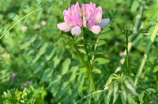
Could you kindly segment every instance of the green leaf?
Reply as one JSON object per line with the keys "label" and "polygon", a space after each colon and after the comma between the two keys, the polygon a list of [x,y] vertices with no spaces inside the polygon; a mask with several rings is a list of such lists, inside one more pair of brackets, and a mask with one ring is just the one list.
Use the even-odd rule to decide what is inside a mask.
{"label": "green leaf", "polygon": [[95,73],[101,74],[101,70],[97,68],[94,68],[92,71]]}
{"label": "green leaf", "polygon": [[33,53],[35,51],[33,49],[29,49],[27,50],[26,50],[24,54],[23,55],[23,56],[27,56]]}
{"label": "green leaf", "polygon": [[68,89],[70,85],[69,82],[64,82],[61,86],[60,90],[57,92],[56,97],[57,99],[58,97],[58,99],[64,95],[64,94]]}
{"label": "green leaf", "polygon": [[[87,96],[86,99],[86,104],[91,104],[91,102],[92,96]],[[96,102],[96,104],[97,104],[97,103]]]}
{"label": "green leaf", "polygon": [[100,92],[98,93],[97,93],[93,96],[95,96],[95,104],[101,104],[100,101],[102,100],[100,100],[102,96],[102,93]]}
{"label": "green leaf", "polygon": [[18,31],[19,30],[21,29],[21,22],[19,22],[16,27]]}
{"label": "green leaf", "polygon": [[143,33],[140,33],[136,39],[135,39],[134,43],[134,47],[138,47],[141,42],[141,41],[143,38]]}
{"label": "green leaf", "polygon": [[36,0],[38,8],[39,7],[43,6],[42,5],[42,4],[41,0]]}
{"label": "green leaf", "polygon": [[103,40],[99,40],[99,43],[98,41],[97,46],[100,46],[105,44],[107,43]]}
{"label": "green leaf", "polygon": [[84,67],[80,68],[80,69],[76,71],[76,75],[81,74],[86,72],[88,70]]}
{"label": "green leaf", "polygon": [[93,32],[88,29],[86,29],[85,32],[90,36],[94,38],[98,38],[98,35],[94,34]]}
{"label": "green leaf", "polygon": [[36,61],[40,58],[40,54],[35,54],[32,58],[32,59],[29,64],[30,66],[34,64],[35,62],[36,64]]}
{"label": "green leaf", "polygon": [[67,75],[68,78],[66,79],[69,79],[69,82],[73,81],[74,79],[75,81],[76,76],[75,72],[78,70],[78,66],[72,66],[69,71]]}
{"label": "green leaf", "polygon": [[106,98],[108,97],[107,94],[105,94],[104,101],[105,104],[110,104],[109,101],[110,103],[110,98]]}
{"label": "green leaf", "polygon": [[61,60],[63,53],[61,50],[53,59],[52,67],[56,68],[59,63]]}
{"label": "green leaf", "polygon": [[136,0],[134,0],[131,7],[131,12],[135,12],[136,10],[139,6],[139,2]]}
{"label": "green leaf", "polygon": [[148,9],[149,7],[144,3],[143,2],[139,2],[142,7],[143,5],[143,8]]}
{"label": "green leaf", "polygon": [[34,40],[33,47],[37,49],[38,48],[40,47],[42,43],[42,39],[41,38],[37,39],[35,42]]}
{"label": "green leaf", "polygon": [[27,23],[26,22],[29,16],[26,16],[23,23]]}
{"label": "green leaf", "polygon": [[30,8],[29,7],[26,3],[22,3],[22,5],[21,5],[23,10],[25,13],[29,13],[30,12]]}
{"label": "green leaf", "polygon": [[122,104],[126,104],[126,100],[124,99],[124,95],[121,93],[120,95],[122,103]]}
{"label": "green leaf", "polygon": [[58,86],[61,81],[62,77],[61,75],[57,75],[53,77],[51,82],[49,84],[48,88],[52,93],[54,89]]}
{"label": "green leaf", "polygon": [[46,62],[42,60],[43,61],[38,62],[38,63],[35,69],[34,70],[34,74],[38,73],[38,72],[44,68],[46,64]]}
{"label": "green leaf", "polygon": [[60,67],[60,73],[63,75],[67,73],[71,62],[71,60],[72,59],[68,58],[63,62],[61,69]]}
{"label": "green leaf", "polygon": [[46,1],[50,6],[52,2],[52,0],[46,0]]}
{"label": "green leaf", "polygon": [[142,91],[138,97],[139,97],[140,102],[143,102],[143,98],[145,93],[145,91]]}
{"label": "green leaf", "polygon": [[82,90],[83,90],[82,87],[83,89],[84,77],[85,77],[84,73],[79,75],[77,81],[78,81],[78,85],[77,89],[78,87],[78,92],[81,97],[83,97],[84,96]]}
{"label": "green leaf", "polygon": [[44,52],[45,52],[48,45],[47,41],[46,43],[44,43],[43,47],[42,45],[39,51],[40,55],[44,54]]}
{"label": "green leaf", "polygon": [[0,34],[3,34],[5,30],[5,28],[1,28],[0,30]]}
{"label": "green leaf", "polygon": [[39,12],[38,10],[37,19],[38,20],[39,20],[43,11],[43,10],[42,8]]}
{"label": "green leaf", "polygon": [[50,13],[52,9],[53,5],[51,5],[48,9],[48,13]]}
{"label": "green leaf", "polygon": [[158,70],[158,65],[154,67],[153,72],[154,73],[156,73]]}
{"label": "green leaf", "polygon": [[7,31],[5,34],[5,38],[8,38],[10,34],[10,31]]}
{"label": "green leaf", "polygon": [[26,41],[32,43],[36,40],[37,37],[37,34],[33,34],[33,36]]}
{"label": "green leaf", "polygon": [[109,59],[101,58],[96,58],[95,61],[97,64],[105,64],[110,62],[110,60]]}
{"label": "green leaf", "polygon": [[20,45],[20,49],[24,49],[28,47],[29,45],[30,47],[30,42],[25,42],[24,44]]}
{"label": "green leaf", "polygon": [[45,81],[50,77],[51,77],[52,74],[54,70],[53,68],[49,68],[45,70],[41,78],[42,83],[44,81]]}
{"label": "green leaf", "polygon": [[13,21],[15,21],[19,20],[19,16],[17,14],[13,13],[11,13],[10,16],[11,17]]}
{"label": "green leaf", "polygon": [[110,31],[111,29],[107,27],[105,28],[101,31],[101,34],[103,34]]}
{"label": "green leaf", "polygon": [[56,48],[52,46],[50,46],[47,50],[46,54],[45,55],[46,60],[49,61],[51,59],[55,52]]}

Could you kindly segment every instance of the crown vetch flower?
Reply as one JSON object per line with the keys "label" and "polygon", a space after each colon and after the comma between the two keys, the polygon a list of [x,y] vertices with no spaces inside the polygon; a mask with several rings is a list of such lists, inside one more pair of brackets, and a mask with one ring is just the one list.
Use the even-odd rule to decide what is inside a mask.
{"label": "crown vetch flower", "polygon": [[71,30],[72,35],[74,35],[74,34],[78,36],[81,34],[81,28],[82,26],[87,27],[88,25],[88,27],[93,33],[98,34],[100,33],[101,29],[105,28],[108,24],[109,24],[110,20],[109,18],[105,19],[102,19],[102,16],[103,12],[101,7],[100,5],[97,9],[96,4],[90,2],[90,4],[82,4],[82,10],[80,9],[78,1],[75,5],[73,5],[66,10],[63,11],[64,19],[64,21],[66,22],[57,24],[57,27],[61,30],[65,32],[67,32]]}

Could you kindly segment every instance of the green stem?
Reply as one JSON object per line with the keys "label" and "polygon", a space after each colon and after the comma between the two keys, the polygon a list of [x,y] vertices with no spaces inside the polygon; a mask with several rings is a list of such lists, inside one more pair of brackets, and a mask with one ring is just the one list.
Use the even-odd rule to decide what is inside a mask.
{"label": "green stem", "polygon": [[144,22],[144,24],[153,16],[158,9],[158,6],[151,14]]}
{"label": "green stem", "polygon": [[[144,7],[140,6],[137,14],[135,23],[133,31],[133,33],[129,38],[128,49],[128,53],[130,51],[132,47],[133,41],[138,35],[137,31],[139,26],[142,13],[143,9],[143,8]],[[119,65],[118,66],[115,71],[115,73],[119,72],[121,69],[121,67],[124,63],[125,62],[126,50],[124,51],[124,55],[120,61]]]}
{"label": "green stem", "polygon": [[[134,81],[135,88],[137,86],[138,80],[143,70],[143,68],[145,64],[147,58],[150,50],[153,42],[154,42],[156,35],[158,31],[158,23],[157,23],[151,36],[149,41],[147,45],[147,47],[145,51],[145,53],[143,57],[142,61],[139,67],[137,74],[135,78],[135,83]],[[157,22],[158,20],[158,14],[157,16]],[[158,0],[157,1],[157,6],[158,4]]]}
{"label": "green stem", "polygon": [[93,78],[92,71],[90,71],[89,67],[86,63],[86,62],[83,58],[76,45],[74,45],[75,50],[76,48],[77,53],[85,67],[86,67],[87,71],[88,74],[90,79],[91,79],[92,85],[93,90],[96,91]]}
{"label": "green stem", "polygon": [[128,77],[129,75],[129,66],[128,53],[128,35],[126,35],[126,70]]}
{"label": "green stem", "polygon": [[2,90],[0,88],[0,104],[3,104],[2,99]]}
{"label": "green stem", "polygon": [[[94,48],[94,54],[95,52],[95,51],[97,47],[97,42],[98,44],[100,37],[100,33],[95,43]],[[91,61],[92,68],[93,67],[94,55],[93,53]]]}
{"label": "green stem", "polygon": [[88,65],[89,69],[88,67],[89,72],[89,76],[91,80],[93,89],[93,91],[96,91],[94,80],[93,74],[92,71],[92,67],[88,53],[88,51],[86,43],[86,38],[85,27],[83,33],[83,37],[84,45],[85,49],[88,62]]}
{"label": "green stem", "polygon": [[89,69],[86,63],[78,49],[76,45],[74,45],[74,49],[75,48],[77,53],[85,67],[86,67],[88,74],[89,74],[88,68]]}
{"label": "green stem", "polygon": [[0,39],[9,31],[16,25],[21,21],[27,17],[27,16],[31,15],[31,14],[36,12],[42,9],[43,8],[40,8],[36,10],[29,13],[20,19],[16,22],[7,30],[0,36]]}

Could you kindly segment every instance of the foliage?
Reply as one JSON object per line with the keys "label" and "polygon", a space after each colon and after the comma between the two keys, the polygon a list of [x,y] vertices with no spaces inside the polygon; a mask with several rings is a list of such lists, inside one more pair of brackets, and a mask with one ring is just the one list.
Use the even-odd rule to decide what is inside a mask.
{"label": "foliage", "polygon": [[[91,0],[91,2],[96,3],[97,6],[102,6],[103,12],[104,10],[103,18],[110,18],[111,22],[99,35],[94,34],[86,28],[85,31],[86,37],[80,37],[72,36],[70,32],[66,33],[58,30],[57,25],[58,23],[63,22],[63,10],[68,8],[70,5],[75,4],[77,0],[38,0],[34,1],[30,0],[1,0],[0,3],[0,67],[0,88],[3,93],[2,100],[5,103],[11,104],[22,103],[40,104],[41,102],[45,104],[52,104],[56,103],[61,104],[65,103],[68,104],[78,103],[83,104],[89,104],[94,103],[98,104],[102,103],[109,104],[115,102],[115,104],[121,104],[127,102],[135,104],[148,104],[150,103],[157,104],[158,100],[158,76],[158,69],[157,62],[158,50],[157,25],[157,6],[156,1],[150,0],[131,0],[127,1],[119,0],[109,0],[104,1],[100,0]],[[121,59],[121,58],[125,60],[125,56],[119,56],[119,53],[123,51],[126,37],[122,34],[122,31],[125,35],[128,32],[130,36],[128,37],[129,47],[129,55],[128,53],[129,60],[129,76],[126,75],[127,68],[125,64]],[[96,90],[95,92],[93,91],[92,84],[89,78],[86,66],[83,64],[82,59],[87,62],[90,58],[90,63],[92,66],[92,72],[94,79]],[[129,81],[130,78],[134,79],[134,84],[132,84],[132,88],[125,85],[125,79]],[[113,84],[117,86],[116,81],[120,86],[110,90],[108,86],[103,90],[105,84],[113,86]],[[80,5],[83,3],[89,3],[89,0],[78,0]],[[126,90],[133,90],[127,93],[123,91],[122,83]],[[128,30],[128,26],[133,27],[133,32]],[[114,79],[110,81],[112,75],[115,75],[120,77],[113,77]],[[87,46],[88,56],[86,55],[85,45]],[[123,72],[126,76],[120,76]],[[84,39],[86,39],[86,43],[84,45]],[[37,86],[31,86],[37,83]],[[135,92],[133,96],[131,92]],[[121,93],[117,98],[117,94]],[[28,88],[28,82],[30,83]],[[125,96],[126,93],[129,96]],[[120,59],[120,64],[118,64]]]}

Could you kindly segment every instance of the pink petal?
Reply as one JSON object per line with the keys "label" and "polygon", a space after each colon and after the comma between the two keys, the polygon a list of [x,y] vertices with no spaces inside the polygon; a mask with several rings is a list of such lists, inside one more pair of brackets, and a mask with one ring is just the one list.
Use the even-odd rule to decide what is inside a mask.
{"label": "pink petal", "polygon": [[89,12],[88,8],[86,8],[86,20],[89,20],[90,18],[90,10]]}
{"label": "pink petal", "polygon": [[82,13],[79,6],[79,5],[78,1],[75,6],[75,10],[73,11],[78,11],[79,15],[82,16]]}
{"label": "pink petal", "polygon": [[102,19],[101,22],[96,24],[97,26],[98,24],[101,28],[102,29],[106,27],[110,22],[110,19],[108,18],[106,19]]}
{"label": "pink petal", "polygon": [[92,17],[94,13],[94,9],[89,5],[87,5],[87,9],[88,9],[91,17]]}
{"label": "pink petal", "polygon": [[73,22],[75,26],[79,26],[82,27],[82,21],[80,15],[79,16],[78,11],[76,11],[76,15],[73,16]]}
{"label": "pink petal", "polygon": [[69,11],[66,10],[63,10],[63,15],[67,15],[65,14]]}
{"label": "pink petal", "polygon": [[72,18],[67,15],[65,15],[64,18],[65,24],[66,22],[69,26],[73,26],[74,25],[73,20]]}
{"label": "pink petal", "polygon": [[82,4],[82,13],[85,17],[86,15],[86,4]]}
{"label": "pink petal", "polygon": [[86,27],[86,19],[84,15],[83,18],[83,26]]}
{"label": "pink petal", "polygon": [[76,34],[74,35],[79,36],[81,33],[81,28],[78,26],[76,26],[72,28],[71,31],[72,35]]}
{"label": "pink petal", "polygon": [[100,26],[96,25],[92,26],[92,28],[90,30],[95,34],[99,34],[101,30]]}
{"label": "pink petal", "polygon": [[96,4],[95,3],[91,3],[90,1],[90,5],[95,11],[96,7]]}
{"label": "pink petal", "polygon": [[76,11],[76,17],[77,23],[81,28],[82,26],[82,21],[80,15],[79,16],[78,11]]}
{"label": "pink petal", "polygon": [[100,11],[97,7],[94,14],[95,22],[96,23],[100,23],[102,18],[102,12],[100,12]]}
{"label": "pink petal", "polygon": [[100,11],[101,12],[103,13],[102,8],[100,5],[98,8]]}
{"label": "pink petal", "polygon": [[69,26],[65,23],[61,23],[57,24],[57,27],[61,30],[65,32],[66,32],[70,31],[72,27]]}
{"label": "pink petal", "polygon": [[95,19],[92,17],[88,22],[88,28],[91,29],[93,25],[94,27],[95,24]]}

